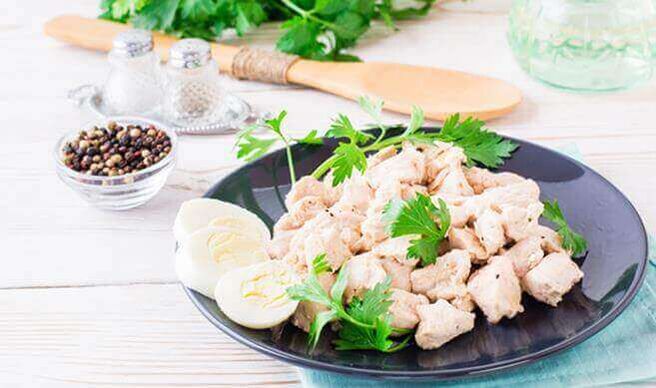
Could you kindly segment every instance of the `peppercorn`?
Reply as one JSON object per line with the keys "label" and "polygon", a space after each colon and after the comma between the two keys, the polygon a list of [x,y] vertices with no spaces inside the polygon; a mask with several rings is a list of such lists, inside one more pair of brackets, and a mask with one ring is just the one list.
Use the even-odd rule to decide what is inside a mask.
{"label": "peppercorn", "polygon": [[88,130],[80,131],[77,137],[65,143],[62,148],[62,161],[67,167],[85,174],[100,176],[118,176],[135,172],[148,167],[159,162],[171,152],[171,140],[165,132],[152,126],[143,127],[136,125],[121,126],[115,122],[109,122],[106,127],[94,127]]}

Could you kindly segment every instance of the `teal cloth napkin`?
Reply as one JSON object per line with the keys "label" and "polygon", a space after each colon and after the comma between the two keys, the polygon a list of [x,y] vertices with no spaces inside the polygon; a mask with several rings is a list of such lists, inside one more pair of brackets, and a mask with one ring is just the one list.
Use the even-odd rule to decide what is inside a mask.
{"label": "teal cloth napkin", "polygon": [[[632,302],[622,314],[607,327],[586,341],[569,350],[538,362],[520,368],[481,377],[439,382],[390,382],[378,380],[355,378],[344,375],[307,369],[300,369],[301,380],[304,386],[309,388],[340,387],[357,388],[361,387],[382,388],[425,387],[449,387],[484,388],[507,387],[521,384],[532,387],[550,387],[595,386],[648,380],[656,382],[656,239],[653,235],[649,240],[649,260],[654,265],[648,266],[644,283]],[[576,159],[582,156],[574,144],[560,150]]]}

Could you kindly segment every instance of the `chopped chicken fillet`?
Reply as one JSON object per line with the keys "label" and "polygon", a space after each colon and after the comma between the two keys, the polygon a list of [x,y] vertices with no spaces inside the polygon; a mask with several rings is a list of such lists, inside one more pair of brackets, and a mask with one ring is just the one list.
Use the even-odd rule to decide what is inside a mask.
{"label": "chopped chicken fillet", "polygon": [[351,258],[347,261],[342,270],[347,270],[347,283],[344,295],[348,303],[354,296],[361,296],[366,290],[371,289],[377,284],[385,281],[387,275],[379,259],[370,253],[365,253]]}
{"label": "chopped chicken fillet", "polygon": [[429,305],[429,300],[423,295],[419,295],[400,289],[390,288],[391,294],[389,300],[393,302],[388,310],[392,317],[391,325],[395,328],[406,329],[412,329],[416,327],[419,322],[419,317],[416,310],[419,305]]}
{"label": "chopped chicken fillet", "polygon": [[513,173],[508,172],[494,173],[486,169],[475,167],[465,168],[464,173],[469,184],[474,190],[475,194],[479,194],[488,189],[522,182],[525,178]]}
{"label": "chopped chicken fillet", "polygon": [[411,145],[409,143],[405,143],[401,152],[394,156],[384,160],[373,167],[367,169],[365,175],[369,180],[371,186],[377,189],[385,183],[383,182],[392,181],[411,184],[419,184],[423,182],[425,177],[426,171],[425,159],[424,155]]}
{"label": "chopped chicken fillet", "polygon": [[531,232],[531,234],[540,238],[541,242],[542,249],[547,253],[562,252],[566,252],[562,246],[562,237],[553,230],[545,226],[537,225]]}
{"label": "chopped chicken fillet", "polygon": [[470,255],[472,263],[484,263],[490,256],[487,252],[474,232],[469,227],[461,228],[451,227],[448,233],[448,238],[450,249],[459,249],[466,250]]}
{"label": "chopped chicken fillet", "polygon": [[474,223],[474,231],[484,249],[488,256],[496,254],[499,249],[505,245],[505,236],[501,216],[493,210],[485,210],[481,215]]}
{"label": "chopped chicken fillet", "polygon": [[384,258],[380,260],[387,275],[391,277],[391,287],[407,291],[411,291],[411,274],[415,267],[409,263],[403,264],[392,258]]}
{"label": "chopped chicken fillet", "polygon": [[530,235],[532,230],[534,230],[538,225],[538,220],[543,211],[544,207],[541,202],[536,202],[528,205],[528,207],[520,207],[509,205],[501,205],[500,208],[502,221],[506,237],[513,241],[519,241]]}
{"label": "chopped chicken fillet", "polygon": [[512,262],[506,256],[495,256],[489,260],[489,263],[472,274],[467,285],[468,290],[477,306],[481,309],[490,323],[495,324],[499,322],[503,317],[512,318],[517,314],[523,311],[521,303],[521,289],[519,280],[514,271]]}
{"label": "chopped chicken fillet", "polygon": [[541,238],[534,236],[532,236],[520,241],[514,245],[503,254],[511,260],[516,275],[521,279],[532,269],[537,266],[544,256],[541,246]]}
{"label": "chopped chicken fillet", "polygon": [[[555,306],[584,275],[562,246],[562,237],[555,231],[537,223],[545,207],[540,201],[540,189],[536,182],[510,172],[492,172],[482,168],[466,166],[468,159],[463,149],[448,143],[437,141],[415,145],[407,142],[400,147],[388,147],[368,157],[366,172],[354,171],[353,175],[335,187],[331,171],[320,181],[310,176],[299,179],[284,200],[288,210],[274,226],[274,238],[266,244],[269,255],[290,265],[304,280],[315,256],[324,254],[332,272],[319,275],[322,287],[328,292],[339,270],[347,271],[343,302],[347,303],[389,278],[391,295],[389,312],[392,326],[401,329],[417,329],[415,336],[417,344],[424,349],[434,349],[473,328],[476,308],[480,309],[490,323],[495,324],[505,318],[511,319],[524,310],[521,301],[523,290],[539,301]],[[423,237],[418,235],[390,237],[388,221],[382,217],[387,204],[394,200],[408,201],[418,194],[428,195],[437,207],[442,199],[448,207],[451,222],[446,237],[437,247],[437,259],[434,264],[422,266],[419,258],[407,258],[411,241]],[[326,311],[326,307],[303,300],[290,320],[306,332],[318,312]]]}
{"label": "chopped chicken fillet", "polygon": [[444,299],[448,301],[458,298],[467,298],[467,292],[465,284],[470,272],[471,266],[469,253],[463,250],[452,250],[446,254],[437,258],[436,263],[423,268],[414,270],[411,274],[412,292],[427,295],[432,302],[438,299]]}
{"label": "chopped chicken fillet", "polygon": [[283,215],[274,227],[274,235],[280,231],[291,230],[300,228],[305,222],[314,218],[318,214],[326,210],[326,206],[319,196],[307,196],[298,200],[289,208],[289,212]]}
{"label": "chopped chicken fillet", "polygon": [[374,191],[369,185],[366,179],[361,175],[355,174],[342,185],[342,193],[340,199],[335,203],[334,208],[341,210],[349,210],[356,211],[362,214],[366,213],[366,212],[374,197]]}
{"label": "chopped chicken fillet", "polygon": [[[311,301],[301,301],[291,319],[292,324],[306,332],[309,332],[310,325],[318,313],[328,310],[328,307]],[[323,273],[318,276],[319,283],[325,291],[329,292],[336,279],[336,275],[331,273]]]}
{"label": "chopped chicken fillet", "polygon": [[543,258],[537,266],[529,271],[522,280],[522,285],[525,291],[538,300],[551,306],[555,306],[561,301],[564,294],[570,291],[572,287],[582,279],[583,273],[567,254],[556,252],[548,255]]}
{"label": "chopped chicken fillet", "polygon": [[291,190],[287,195],[285,200],[285,204],[288,209],[291,209],[294,204],[303,198],[309,196],[320,197],[327,207],[332,205],[330,192],[324,183],[311,176],[304,176],[297,181],[293,186]]}
{"label": "chopped chicken fillet", "polygon": [[472,330],[474,326],[475,314],[458,309],[444,300],[439,300],[434,303],[429,305],[420,305],[416,308],[420,321],[415,336],[416,343],[423,349],[436,349],[458,336]]}

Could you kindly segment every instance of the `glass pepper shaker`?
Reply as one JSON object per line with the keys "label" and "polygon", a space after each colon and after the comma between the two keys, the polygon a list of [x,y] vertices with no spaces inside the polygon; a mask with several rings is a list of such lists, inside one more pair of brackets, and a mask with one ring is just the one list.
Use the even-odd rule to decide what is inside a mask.
{"label": "glass pepper shaker", "polygon": [[159,57],[153,50],[153,43],[152,34],[144,30],[131,29],[118,34],[113,41],[113,47],[108,56],[109,61],[112,68],[103,88],[103,103],[108,111],[116,115],[143,115],[152,112],[160,103],[162,94],[159,79]]}
{"label": "glass pepper shaker", "polygon": [[198,39],[184,39],[171,46],[169,60],[166,66],[166,76],[163,109],[164,116],[171,122],[179,126],[190,126],[216,123],[222,119],[221,109],[224,97],[223,89],[220,84],[217,65],[211,56],[211,48],[208,42]]}

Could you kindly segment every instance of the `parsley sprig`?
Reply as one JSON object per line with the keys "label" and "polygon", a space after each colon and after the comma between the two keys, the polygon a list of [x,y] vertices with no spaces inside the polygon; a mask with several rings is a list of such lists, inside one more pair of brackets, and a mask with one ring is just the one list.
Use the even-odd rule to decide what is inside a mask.
{"label": "parsley sprig", "polygon": [[[499,167],[518,146],[513,142],[502,137],[494,132],[485,129],[482,121],[470,118],[461,121],[460,116],[456,114],[448,118],[440,131],[428,131],[424,129],[424,112],[418,107],[414,107],[408,124],[399,135],[387,136],[389,128],[396,127],[382,123],[382,103],[373,101],[363,96],[359,101],[361,107],[374,120],[374,125],[379,131],[378,137],[356,128],[347,116],[340,114],[334,119],[325,137],[340,140],[333,155],[322,162],[311,175],[319,179],[332,170],[332,185],[336,186],[348,179],[356,170],[364,173],[367,168],[367,155],[390,146],[399,148],[404,142],[421,143],[432,143],[436,141],[448,142],[462,148],[466,156],[468,165],[479,164],[491,168]],[[238,158],[249,161],[263,155],[280,139],[284,142],[287,154],[291,158],[290,146],[293,142],[311,145],[323,144],[315,129],[303,138],[295,139],[284,136],[280,130],[281,122],[287,112],[283,112],[275,119],[266,121],[267,127],[278,135],[278,139],[258,138],[248,129],[237,138]],[[291,174],[293,174],[293,161],[289,161]]]}
{"label": "parsley sprig", "polygon": [[557,200],[544,202],[544,209],[542,216],[555,224],[557,233],[561,236],[563,248],[571,252],[573,256],[582,256],[587,250],[587,242],[583,236],[573,231],[568,224],[560,207]]}
{"label": "parsley sprig", "polygon": [[343,295],[348,281],[348,269],[342,268],[339,272],[335,282],[328,294],[323,288],[318,279],[318,275],[330,269],[323,254],[314,258],[312,266],[304,283],[295,285],[287,289],[287,293],[291,299],[301,301],[309,301],[326,306],[328,310],[318,313],[310,326],[308,337],[308,344],[311,349],[315,349],[324,327],[330,322],[339,320],[341,324],[339,339],[334,342],[338,349],[369,349],[384,352],[392,352],[402,349],[407,343],[409,336],[398,343],[388,338],[392,333],[401,334],[410,334],[410,330],[392,328],[388,310],[392,302],[389,300],[390,292],[391,278],[388,277],[385,281],[366,291],[362,298],[355,297],[346,307],[343,303]]}
{"label": "parsley sprig", "polygon": [[410,242],[411,243],[407,251],[408,258],[419,258],[424,266],[436,263],[439,245],[446,238],[451,222],[450,214],[446,203],[441,199],[437,200],[439,207],[434,204],[430,197],[418,193],[414,198],[407,201],[396,199],[388,202],[383,211],[383,220],[387,225],[387,230],[391,237],[409,236],[419,236]]}

